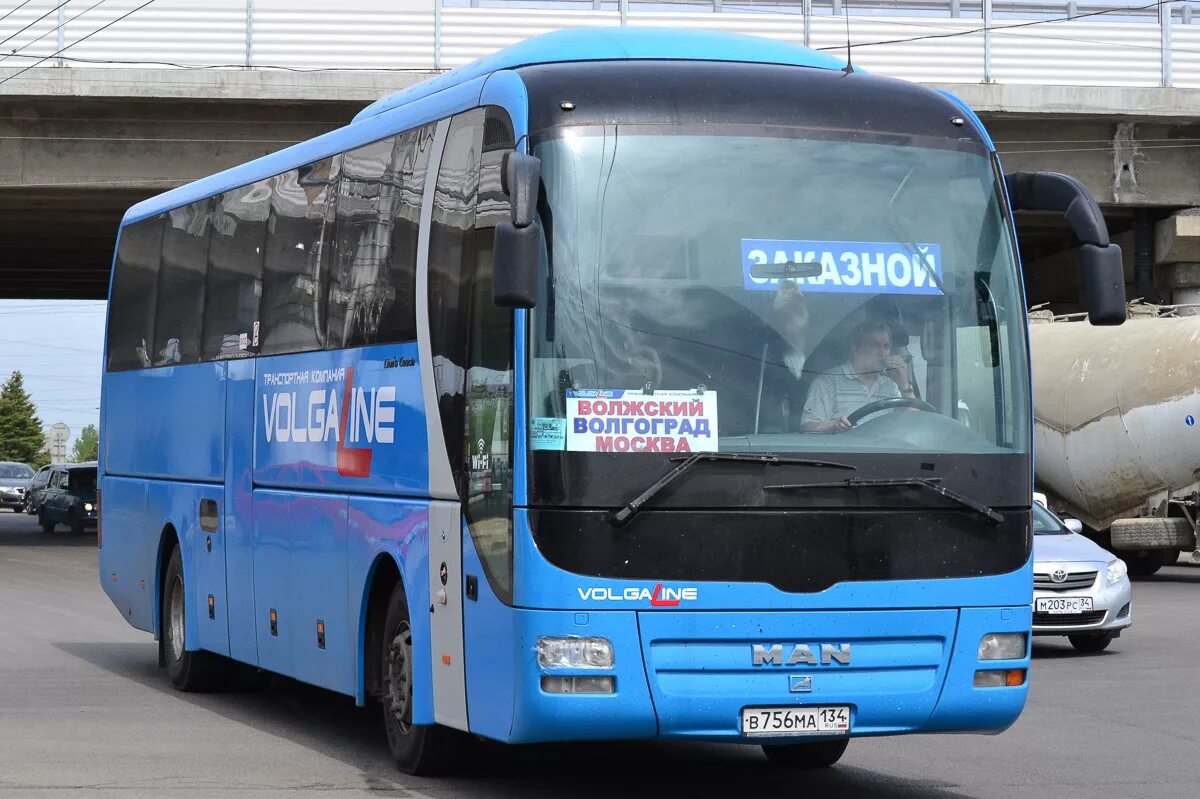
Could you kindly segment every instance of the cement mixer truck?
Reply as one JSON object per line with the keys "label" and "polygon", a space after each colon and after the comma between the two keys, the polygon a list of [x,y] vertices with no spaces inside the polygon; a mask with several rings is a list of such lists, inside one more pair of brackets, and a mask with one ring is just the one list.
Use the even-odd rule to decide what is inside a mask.
{"label": "cement mixer truck", "polygon": [[1096,327],[1079,321],[1080,314],[1057,317],[1036,309],[1030,312],[1035,418],[1034,453],[1037,486],[1047,493],[1052,508],[1082,520],[1089,535],[1122,557],[1134,575],[1149,575],[1183,555],[1197,562],[1197,514],[1200,502],[1200,316],[1178,316],[1174,308],[1132,304],[1127,323],[1117,327]]}

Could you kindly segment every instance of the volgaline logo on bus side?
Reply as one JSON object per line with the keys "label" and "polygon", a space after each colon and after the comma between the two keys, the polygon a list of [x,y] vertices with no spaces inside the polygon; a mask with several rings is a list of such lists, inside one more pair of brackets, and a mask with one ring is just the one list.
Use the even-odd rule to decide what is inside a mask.
{"label": "volgaline logo on bus side", "polygon": [[606,587],[578,587],[577,591],[581,599],[587,601],[603,601],[626,602],[648,601],[652,607],[676,607],[683,601],[694,601],[698,599],[698,589],[694,587],[670,588],[658,583],[652,589],[647,587],[628,587],[617,590]]}
{"label": "volgaline logo on bus side", "polygon": [[[354,367],[264,374],[263,383],[268,386],[299,386],[325,383],[324,387],[307,390],[283,390],[263,392],[262,398],[264,417],[263,430],[267,443],[284,444],[324,443],[333,440],[337,445],[337,466],[339,475],[349,477],[369,477],[372,457],[370,448],[347,446],[354,444],[392,444],[395,438],[396,387],[390,385],[368,388],[354,386]],[[344,381],[340,391],[326,386]]]}

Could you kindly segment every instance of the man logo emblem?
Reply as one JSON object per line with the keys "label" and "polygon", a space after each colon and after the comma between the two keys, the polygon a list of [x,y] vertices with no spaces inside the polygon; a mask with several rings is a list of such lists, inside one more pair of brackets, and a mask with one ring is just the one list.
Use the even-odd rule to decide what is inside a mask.
{"label": "man logo emblem", "polygon": [[1050,576],[1053,583],[1062,583],[1066,581],[1067,577],[1067,572],[1061,568],[1053,571]]}
{"label": "man logo emblem", "polygon": [[810,693],[812,690],[812,676],[789,675],[789,691],[793,693]]}

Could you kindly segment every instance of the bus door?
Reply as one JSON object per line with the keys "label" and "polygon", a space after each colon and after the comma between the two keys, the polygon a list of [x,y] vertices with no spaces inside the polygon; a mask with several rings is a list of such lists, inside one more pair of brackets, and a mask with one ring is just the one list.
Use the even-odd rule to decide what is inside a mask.
{"label": "bus door", "polygon": [[[430,551],[431,637],[436,721],[465,729],[468,709],[471,730],[490,730],[487,708],[499,704],[487,698],[507,689],[490,653],[510,626],[502,622],[512,596],[512,511],[513,311],[493,305],[491,270],[495,224],[509,217],[509,202],[500,185],[500,168],[504,154],[513,150],[512,126],[505,111],[484,107],[453,117],[447,132],[431,211],[427,289],[431,366],[437,409],[427,408],[430,424],[440,423],[446,459],[440,468],[452,472],[451,489],[457,502],[433,501],[430,513]],[[438,455],[431,440],[430,491],[436,497]]]}

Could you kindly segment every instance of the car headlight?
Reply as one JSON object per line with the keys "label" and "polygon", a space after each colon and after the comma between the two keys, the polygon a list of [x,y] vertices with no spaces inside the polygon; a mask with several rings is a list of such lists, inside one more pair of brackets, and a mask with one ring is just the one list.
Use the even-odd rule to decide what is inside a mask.
{"label": "car headlight", "polygon": [[1106,581],[1108,585],[1115,585],[1127,577],[1127,567],[1124,561],[1120,559],[1115,559],[1108,564],[1106,568]]}
{"label": "car headlight", "polygon": [[978,660],[1011,660],[1024,658],[1027,647],[1027,639],[1025,633],[992,633],[982,637],[978,650]]}
{"label": "car headlight", "polygon": [[94,510],[94,505],[89,502],[84,504],[84,509],[86,512],[90,512]]}

